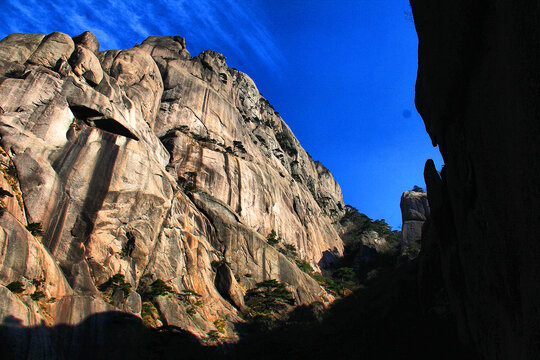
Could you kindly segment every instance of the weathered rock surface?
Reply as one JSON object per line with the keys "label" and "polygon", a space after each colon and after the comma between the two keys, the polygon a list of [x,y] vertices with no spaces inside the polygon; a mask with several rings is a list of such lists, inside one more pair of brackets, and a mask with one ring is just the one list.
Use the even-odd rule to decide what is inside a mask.
{"label": "weathered rock surface", "polygon": [[71,57],[72,61],[71,65],[76,76],[82,76],[91,84],[96,85],[100,83],[103,78],[103,71],[100,63],[98,59],[94,53],[90,50],[82,46],[77,46]]}
{"label": "weathered rock surface", "polygon": [[[235,339],[233,323],[242,321],[243,293],[260,281],[272,279],[287,283],[299,305],[334,300],[311,277],[299,270],[295,262],[267,243],[266,236],[274,229],[283,244],[295,245],[300,258],[317,268],[325,252],[339,255],[344,250],[336,222],[344,213],[341,191],[328,169],[308,156],[290,130],[247,75],[227,67],[224,56],[209,50],[192,58],[181,37],[151,37],[133,49],[98,52],[99,44],[90,32],[72,38],[59,32],[48,35],[12,34],[0,42],[0,137],[2,168],[7,177],[0,184],[7,193],[2,200],[5,211],[0,218],[0,284],[5,286],[18,280],[26,285],[23,293],[7,296],[0,311],[2,323],[14,317],[34,326],[40,318],[48,324],[76,324],[93,314],[108,311],[124,311],[150,320],[152,326],[174,325],[203,338],[221,322],[227,337]],[[158,279],[170,286],[166,293],[149,297],[147,290]],[[42,338],[41,346],[47,343],[55,340]]]}
{"label": "weathered rock surface", "polygon": [[30,56],[27,61],[32,64],[45,66],[51,68],[55,67],[59,59],[63,58],[66,59],[70,56],[74,49],[74,42],[68,35],[58,32],[54,32],[44,37],[43,39],[37,48]]}
{"label": "weathered rock surface", "polygon": [[0,42],[0,57],[3,62],[24,63],[35,51],[41,43],[45,35],[41,34],[30,34],[14,33],[9,35]]}
{"label": "weathered rock surface", "polygon": [[93,33],[89,31],[85,31],[85,32],[72,38],[75,44],[83,47],[91,51],[95,54],[97,54],[99,50],[100,46],[100,45],[97,39]]}
{"label": "weathered rock surface", "polygon": [[423,192],[407,191],[401,195],[400,207],[402,215],[402,252],[404,252],[407,247],[415,246],[419,248],[422,235],[422,227],[430,213],[427,194]]}
{"label": "weathered rock surface", "polygon": [[486,359],[536,359],[540,351],[540,243],[534,229],[540,218],[539,125],[540,97],[540,4],[536,1],[484,1],[476,2],[411,0],[419,42],[419,65],[416,89],[416,103],[434,145],[439,145],[445,164],[439,176],[431,160],[426,164],[425,175],[432,215],[422,249],[421,284],[428,290],[442,281],[463,337],[472,342]]}

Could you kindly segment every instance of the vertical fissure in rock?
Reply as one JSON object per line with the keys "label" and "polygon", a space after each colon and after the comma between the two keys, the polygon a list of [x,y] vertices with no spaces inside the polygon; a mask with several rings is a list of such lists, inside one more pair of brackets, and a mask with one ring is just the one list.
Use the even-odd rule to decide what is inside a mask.
{"label": "vertical fissure in rock", "polygon": [[236,158],[238,174],[238,202],[236,210],[236,213],[240,216],[241,216],[242,208],[242,178],[240,162],[238,158]]}
{"label": "vertical fissure in rock", "polygon": [[224,160],[224,171],[226,176],[228,187],[229,187],[228,192],[228,198],[227,203],[230,207],[231,206],[232,194],[232,186],[231,179],[229,171],[230,171],[228,154],[223,154]]}
{"label": "vertical fissure in rock", "polygon": [[201,120],[203,124],[206,124],[207,107],[208,95],[208,88],[206,88],[205,91],[204,95],[203,100],[201,111]]}

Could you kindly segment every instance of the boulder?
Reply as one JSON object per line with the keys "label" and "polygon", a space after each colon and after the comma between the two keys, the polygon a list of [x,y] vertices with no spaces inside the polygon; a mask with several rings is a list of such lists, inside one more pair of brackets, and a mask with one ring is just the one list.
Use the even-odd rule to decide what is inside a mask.
{"label": "boulder", "polygon": [[70,61],[74,72],[78,76],[82,76],[91,84],[96,85],[100,83],[103,78],[103,71],[100,63],[94,52],[82,46],[78,45],[77,46],[71,57]]}
{"label": "boulder", "polygon": [[58,32],[54,32],[44,37],[43,39],[37,48],[27,60],[30,64],[41,65],[50,68],[55,68],[56,64],[62,57],[66,58],[70,57],[75,48],[73,40],[66,34]]}
{"label": "boulder", "polygon": [[86,31],[81,34],[73,37],[74,44],[85,48],[89,50],[93,53],[97,55],[98,54],[100,45],[97,39],[93,33],[89,31]]}
{"label": "boulder", "polygon": [[34,53],[45,37],[45,34],[34,34],[12,33],[0,41],[0,61],[5,62],[13,62],[22,64],[26,62],[30,56]]}

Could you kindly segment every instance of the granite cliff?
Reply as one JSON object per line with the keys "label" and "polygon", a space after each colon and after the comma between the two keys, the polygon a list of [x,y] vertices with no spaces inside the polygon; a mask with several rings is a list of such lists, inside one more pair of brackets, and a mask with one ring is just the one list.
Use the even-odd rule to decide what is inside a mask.
{"label": "granite cliff", "polygon": [[536,359],[540,353],[540,244],[534,228],[540,219],[540,182],[539,154],[540,74],[540,4],[536,1],[447,1],[413,0],[411,4],[419,40],[419,64],[416,88],[416,103],[434,145],[438,145],[445,163],[441,173],[437,172],[432,161],[426,163],[425,172],[431,215],[425,225],[420,266],[420,280],[423,300],[427,307],[437,302],[436,295],[445,292],[463,339],[473,344],[482,356],[489,359]]}
{"label": "granite cliff", "polygon": [[[43,34],[11,34],[0,42],[0,146],[2,213],[0,220],[0,318],[7,327],[66,324],[74,326],[95,313],[118,311],[140,317],[149,326],[176,326],[203,338],[216,330],[222,337],[235,338],[234,324],[241,321],[245,292],[263,280],[275,279],[287,286],[298,305],[320,302],[327,305],[334,298],[294,263],[298,258],[317,270],[343,254],[339,220],[345,211],[339,186],[325,167],[311,159],[285,123],[247,75],[227,66],[223,55],[208,50],[193,58],[187,50],[183,37],[151,37],[132,49],[99,51],[99,43],[91,32],[72,37],[62,33]],[[38,343],[20,338],[16,341],[23,348],[50,349],[45,334]],[[266,238],[271,233],[279,242],[271,246]],[[285,249],[294,249],[296,260]]]}

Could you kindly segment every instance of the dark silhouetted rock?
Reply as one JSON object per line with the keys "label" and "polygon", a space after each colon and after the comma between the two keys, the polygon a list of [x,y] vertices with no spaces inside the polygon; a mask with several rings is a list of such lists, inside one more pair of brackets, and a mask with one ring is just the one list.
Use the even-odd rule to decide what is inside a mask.
{"label": "dark silhouetted rock", "polygon": [[[540,243],[534,229],[540,218],[540,172],[539,168],[540,98],[540,4],[536,1],[446,1],[412,0],[412,7],[419,40],[419,66],[416,87],[416,105],[434,145],[438,145],[445,163],[439,176],[431,160],[426,164],[425,175],[432,217],[423,240],[421,282],[425,288],[442,281],[463,338],[473,343],[484,357],[490,359],[536,359],[540,353]],[[442,278],[435,279],[436,268]]]}

